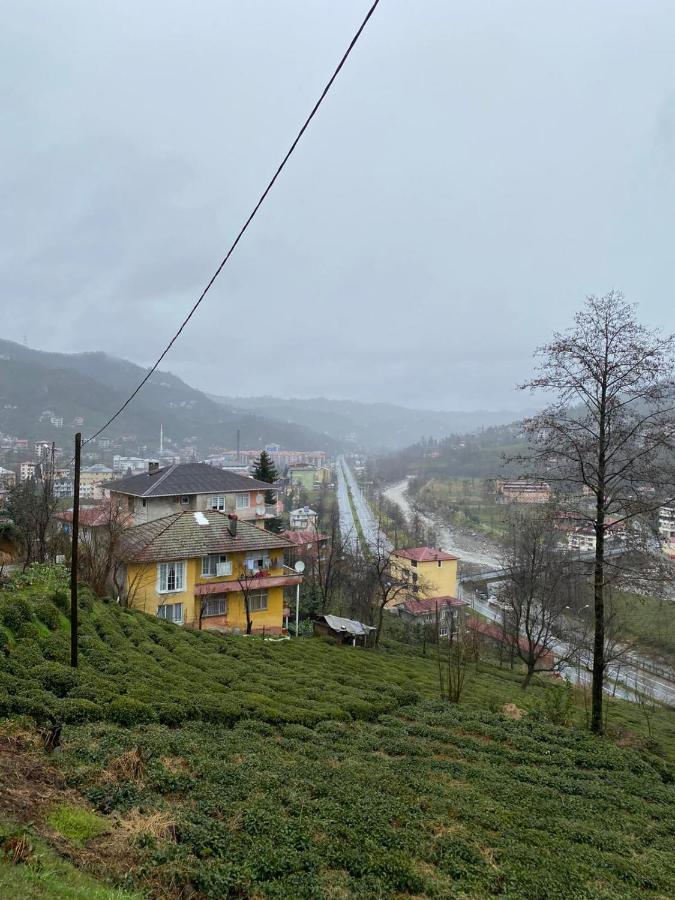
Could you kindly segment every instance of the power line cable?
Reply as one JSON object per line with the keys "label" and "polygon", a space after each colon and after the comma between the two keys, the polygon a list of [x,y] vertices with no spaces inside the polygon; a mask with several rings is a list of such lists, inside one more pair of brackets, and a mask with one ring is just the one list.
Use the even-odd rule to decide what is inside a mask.
{"label": "power line cable", "polygon": [[344,65],[381,0],[375,0],[363,20],[318,99],[269,182],[215,272],[179,327],[156,361],[130,395],[104,425],[82,443],[82,447],[95,439],[115,421],[138,394],[154,373],[193,316],[241,240],[290,158]]}

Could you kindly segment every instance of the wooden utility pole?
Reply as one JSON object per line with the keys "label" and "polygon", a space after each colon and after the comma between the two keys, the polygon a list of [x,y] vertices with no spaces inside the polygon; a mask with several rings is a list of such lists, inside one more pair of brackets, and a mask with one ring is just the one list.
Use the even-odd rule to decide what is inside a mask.
{"label": "wooden utility pole", "polygon": [[79,504],[80,482],[81,452],[81,433],[75,434],[74,481],[74,487],[72,529],[70,588],[71,652],[71,667],[77,668],[78,663],[78,554],[79,532]]}

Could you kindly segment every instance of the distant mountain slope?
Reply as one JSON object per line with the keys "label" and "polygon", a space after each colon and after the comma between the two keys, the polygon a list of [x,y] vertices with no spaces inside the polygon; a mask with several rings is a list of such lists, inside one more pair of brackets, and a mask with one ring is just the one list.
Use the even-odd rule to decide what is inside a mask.
{"label": "distant mountain slope", "polygon": [[386,450],[399,449],[415,443],[424,437],[441,438],[451,434],[467,433],[479,428],[508,424],[523,417],[524,411],[486,411],[462,412],[419,410],[386,403],[363,403],[345,400],[332,400],[324,398],[302,399],[282,399],[271,397],[210,397],[230,407],[236,407],[268,416],[272,415],[324,432],[344,444],[349,444],[370,450]]}
{"label": "distant mountain slope", "polygon": [[[65,354],[37,351],[9,341],[0,340],[0,431],[30,439],[53,439],[60,443],[73,428],[56,429],[47,421],[40,422],[41,413],[48,410],[63,418],[65,427],[77,416],[84,417],[84,435],[90,434],[104,423],[141,379],[146,371],[136,364],[102,353]],[[338,443],[330,437],[304,426],[245,409],[238,409],[216,402],[170,373],[157,371],[121,417],[111,427],[105,436],[134,435],[140,445],[156,446],[161,424],[167,437],[179,445],[185,441],[194,442],[204,451],[211,447],[235,447],[238,428],[242,447],[256,447],[272,441],[293,449],[338,449]]]}

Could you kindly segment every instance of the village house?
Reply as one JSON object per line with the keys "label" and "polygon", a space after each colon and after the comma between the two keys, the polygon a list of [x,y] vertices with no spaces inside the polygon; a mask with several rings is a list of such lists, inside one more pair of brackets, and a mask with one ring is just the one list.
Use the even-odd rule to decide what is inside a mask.
{"label": "village house", "polygon": [[110,498],[131,513],[135,526],[183,511],[215,511],[236,514],[240,520],[253,521],[264,526],[265,519],[274,518],[277,514],[277,504],[266,505],[265,495],[272,485],[248,477],[225,471],[204,463],[177,464],[162,468],[151,462],[147,472],[110,482],[104,486],[110,491]]}
{"label": "village house", "polygon": [[328,537],[314,529],[305,530],[287,530],[281,533],[291,546],[288,553],[289,565],[292,567],[296,561],[301,560],[312,568],[320,558],[324,558],[323,551],[328,541]]}
{"label": "village house", "polygon": [[295,530],[302,531],[315,528],[318,520],[318,513],[310,508],[306,506],[289,511],[289,524],[291,530]]}
{"label": "village house", "polygon": [[129,528],[124,532],[120,557],[125,565],[125,594],[129,606],[175,623],[195,628],[214,628],[235,633],[245,633],[247,629],[247,604],[252,633],[278,634],[284,631],[284,587],[301,583],[301,575],[287,573],[284,568],[284,552],[289,546],[287,539],[217,510],[176,512],[166,517]]}
{"label": "village house", "polygon": [[[457,594],[457,575],[458,557],[448,553],[439,548],[423,547],[397,549],[393,553],[394,567],[398,575],[410,583],[410,593],[408,599],[415,599],[415,595],[420,595],[425,598],[455,598]],[[394,604],[403,603],[403,597],[398,595]]]}
{"label": "village house", "polygon": [[663,544],[664,552],[670,557],[675,559],[675,506],[662,506],[659,511],[659,532]]}
{"label": "village house", "polygon": [[529,482],[521,480],[513,481],[497,481],[496,486],[497,501],[508,503],[541,504],[549,502],[552,496],[549,483],[543,482]]}
{"label": "village house", "polygon": [[452,596],[441,596],[425,599],[410,599],[397,606],[396,611],[402,620],[419,625],[435,627],[438,622],[438,633],[440,637],[446,638],[451,635],[455,636],[462,623],[462,610],[469,605],[465,600]]}

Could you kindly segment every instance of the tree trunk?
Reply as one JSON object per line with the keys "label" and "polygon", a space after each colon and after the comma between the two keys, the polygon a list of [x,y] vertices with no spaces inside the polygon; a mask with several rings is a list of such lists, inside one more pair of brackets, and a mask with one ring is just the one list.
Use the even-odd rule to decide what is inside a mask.
{"label": "tree trunk", "polygon": [[528,664],[526,673],[522,682],[521,683],[521,689],[526,690],[529,685],[534,673],[534,667],[529,665]]}
{"label": "tree trunk", "polygon": [[591,731],[597,734],[603,733],[603,718],[602,714],[604,678],[605,672],[604,647],[605,639],[604,626],[604,515],[601,511],[602,521],[598,521],[596,528],[596,545],[594,575],[594,640],[592,686],[592,702]]}

